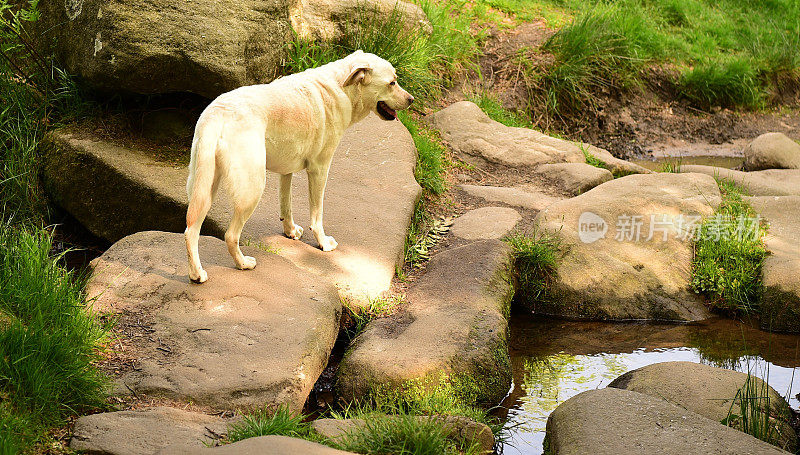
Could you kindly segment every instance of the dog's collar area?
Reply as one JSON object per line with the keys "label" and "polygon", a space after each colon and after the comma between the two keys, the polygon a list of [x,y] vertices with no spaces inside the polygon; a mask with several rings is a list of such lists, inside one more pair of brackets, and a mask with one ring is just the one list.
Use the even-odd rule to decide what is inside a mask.
{"label": "dog's collar area", "polygon": [[379,101],[377,104],[376,109],[379,115],[385,120],[389,121],[397,119],[396,111],[388,106],[384,101]]}

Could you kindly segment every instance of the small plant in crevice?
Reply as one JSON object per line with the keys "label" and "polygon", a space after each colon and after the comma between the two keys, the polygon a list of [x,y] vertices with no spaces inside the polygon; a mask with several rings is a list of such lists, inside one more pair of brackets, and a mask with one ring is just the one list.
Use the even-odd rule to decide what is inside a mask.
{"label": "small plant in crevice", "polygon": [[694,257],[692,261],[692,275],[691,286],[694,291],[707,296],[712,307],[725,312],[734,313],[757,314],[763,290],[761,271],[764,260],[768,253],[762,239],[766,232],[767,228],[756,215],[753,209],[743,198],[743,189],[730,180],[717,178],[722,197],[722,201],[713,216],[703,221],[700,226],[694,246]]}
{"label": "small plant in crevice", "polygon": [[516,290],[515,297],[534,305],[538,302],[548,302],[548,287],[557,269],[560,255],[560,241],[555,234],[536,232],[529,237],[518,232],[504,239],[511,245],[514,262],[514,276],[516,283]]}
{"label": "small plant in crevice", "polygon": [[412,267],[418,266],[423,262],[429,259],[430,250],[446,235],[453,223],[453,217],[444,217],[434,221],[426,228],[422,232],[418,232],[413,241],[407,247],[404,261]]}
{"label": "small plant in crevice", "polygon": [[[786,403],[775,403],[782,400],[778,397],[773,398],[771,389],[769,385],[769,365],[765,366],[762,372],[764,376],[763,380],[754,375],[750,365],[748,364],[747,377],[743,386],[737,391],[726,416],[720,423],[739,430],[757,438],[786,450],[792,450],[797,437],[789,423],[791,416],[781,407]],[[791,395],[791,389],[787,393]]]}
{"label": "small plant in crevice", "polygon": [[682,165],[682,158],[676,158],[678,159],[664,161],[658,168],[657,172],[666,173],[680,173],[680,169]]}
{"label": "small plant in crevice", "polygon": [[590,165],[599,168],[604,169],[608,169],[608,165],[603,161],[593,155],[586,147],[583,143],[577,143],[582,152],[585,158],[585,162]]}
{"label": "small plant in crevice", "polygon": [[372,298],[368,300],[368,304],[363,307],[355,307],[347,304],[343,305],[345,312],[345,334],[348,340],[352,340],[361,333],[369,322],[377,318],[389,316],[394,312],[397,306],[405,303],[402,297],[391,295],[387,297]]}
{"label": "small plant in crevice", "polygon": [[286,406],[281,406],[276,409],[264,408],[244,416],[241,421],[229,425],[227,435],[226,442],[231,443],[254,437],[273,435],[285,436],[317,441],[323,439],[317,435],[306,421],[306,416],[292,411]]}

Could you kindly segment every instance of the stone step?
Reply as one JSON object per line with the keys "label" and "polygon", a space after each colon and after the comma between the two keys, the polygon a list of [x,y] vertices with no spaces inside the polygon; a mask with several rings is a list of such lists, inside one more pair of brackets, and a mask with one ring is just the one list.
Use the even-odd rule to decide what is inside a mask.
{"label": "stone step", "polygon": [[746,192],[754,196],[771,196],[800,195],[800,169],[772,169],[750,172],[746,172],[718,167],[702,165],[681,165],[679,171],[686,173],[701,173],[713,176],[732,180],[746,190]]}

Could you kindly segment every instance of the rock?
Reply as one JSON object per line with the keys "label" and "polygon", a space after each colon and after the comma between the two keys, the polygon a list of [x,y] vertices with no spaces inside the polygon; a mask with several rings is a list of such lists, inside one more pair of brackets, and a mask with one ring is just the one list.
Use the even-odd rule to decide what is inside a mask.
{"label": "rock", "polygon": [[469,211],[455,219],[451,228],[451,232],[458,237],[468,240],[491,239],[500,239],[513,229],[517,223],[522,219],[516,209],[500,207],[484,207]]}
{"label": "rock", "polygon": [[577,144],[545,135],[532,129],[511,127],[506,126],[489,118],[476,104],[468,101],[462,101],[453,104],[426,118],[433,128],[439,131],[443,139],[462,159],[479,166],[489,163],[515,167],[519,166],[532,168],[545,163],[585,163],[586,159],[583,149],[604,161],[612,172],[629,173],[648,173],[649,171],[637,165],[614,158],[609,152],[586,144]]}
{"label": "rock", "polygon": [[545,444],[546,454],[563,455],[583,454],[612,455],[622,454],[639,455],[659,454],[670,455],[699,454],[784,455],[788,453],[742,432],[726,426],[661,399],[634,392],[612,388],[605,388],[581,393],[559,405],[548,418]]}
{"label": "rock", "polygon": [[510,205],[538,211],[543,209],[551,204],[565,198],[548,195],[534,188],[516,187],[480,186],[474,185],[460,185],[461,189],[473,196],[481,198],[491,202],[499,202]]}
{"label": "rock", "polygon": [[[413,176],[416,154],[412,138],[400,122],[386,122],[372,115],[347,131],[334,157],[325,195],[325,231],[337,239],[339,247],[330,253],[319,250],[309,230],[300,242],[284,238],[282,224],[279,218],[278,177],[268,172],[266,192],[253,215],[244,228],[243,239],[257,245],[269,246],[301,268],[311,271],[336,284],[345,296],[358,300],[376,296],[389,289],[397,264],[401,263],[407,229],[416,200],[421,190]],[[59,130],[47,138],[43,155],[43,178],[45,187],[55,202],[71,214],[94,234],[113,242],[123,237],[144,230],[184,232],[187,199],[185,187],[188,170],[184,167],[157,161],[148,152],[118,146],[82,135],[74,130]],[[220,190],[203,227],[203,233],[222,237],[233,212],[226,192]],[[306,174],[300,173],[295,175],[293,203],[295,220],[298,224],[309,224]],[[376,229],[375,220],[381,220],[380,229]],[[201,247],[200,254],[204,261],[205,254]],[[230,257],[227,265],[234,266]]]}
{"label": "rock", "polygon": [[[693,249],[689,230],[679,229],[681,220],[688,227],[693,217],[709,216],[720,201],[719,189],[713,178],[700,174],[648,174],[623,177],[605,183],[579,196],[552,204],[537,215],[535,222],[540,232],[550,232],[560,238],[562,255],[555,275],[548,288],[548,296],[542,301],[525,303],[533,312],[578,318],[609,320],[641,319],[694,321],[706,319],[710,314],[701,297],[692,292],[689,287]],[[647,241],[652,226],[653,237]],[[641,235],[637,237],[637,225]]]}
{"label": "rock", "polygon": [[338,333],[341,303],[335,288],[277,255],[245,247],[245,254],[256,257],[259,265],[253,270],[241,271],[232,267],[225,242],[211,237],[201,237],[200,244],[211,279],[201,286],[189,282],[183,234],[146,231],[129,236],[117,242],[93,263],[93,272],[87,290],[88,298],[94,299],[94,310],[120,315],[122,328],[134,324],[131,330],[140,335],[129,337],[134,347],[136,369],[123,375],[119,381],[137,393],[186,401],[218,409],[243,410],[283,405],[300,412],[313,385],[323,370]]}
{"label": "rock", "polygon": [[[738,412],[739,400],[734,401],[740,388],[744,386],[748,379],[748,374],[691,362],[665,362],[650,365],[627,372],[613,381],[609,386],[640,393],[662,399],[719,423],[728,416],[729,411]],[[781,415],[789,418],[791,410],[782,396],[758,378],[754,378],[754,385],[760,392],[766,385],[771,403],[770,415]],[[787,421],[779,423],[778,430],[781,435],[772,443],[793,453],[797,445],[797,435]]]}
{"label": "rock", "polygon": [[[441,424],[448,438],[462,447],[468,447],[477,444],[480,453],[493,453],[495,438],[490,428],[486,425],[461,416],[417,416],[417,420],[424,421],[433,420]],[[333,440],[338,439],[350,432],[365,427],[368,423],[363,419],[327,419],[314,420],[310,426],[319,434]],[[380,415],[376,416],[370,416],[370,420],[377,419],[390,419],[395,420],[403,417],[396,416]]]}
{"label": "rock", "polygon": [[189,452],[198,450],[213,442],[226,433],[228,421],[219,417],[167,407],[154,407],[141,410],[110,412],[79,417],[75,422],[70,443],[70,449],[96,454],[131,455],[149,455],[167,446],[184,449]]}
{"label": "rock", "polygon": [[355,14],[357,1],[333,2],[326,0],[200,0],[192,2],[129,0],[118,2],[99,0],[44,0],[39,3],[42,19],[35,30],[36,42],[53,44],[56,55],[69,71],[98,89],[149,94],[177,92],[191,92],[210,98],[244,85],[269,82],[277,77],[294,31],[304,38],[338,39],[345,28],[352,27],[360,20],[402,20],[407,31],[430,27],[421,8],[400,1],[394,16],[395,2],[390,0],[369,0],[360,3],[363,13]]}
{"label": "rock", "polygon": [[782,133],[774,132],[763,134],[759,136],[744,148],[745,164],[745,169],[749,171],[755,171],[767,169],[800,169],[800,144],[792,140]]}
{"label": "rock", "polygon": [[492,406],[507,394],[511,381],[511,369],[507,348],[507,321],[513,289],[510,276],[510,249],[505,243],[497,240],[482,240],[438,253],[431,259],[426,273],[415,282],[407,293],[408,304],[391,316],[374,320],[368,323],[363,333],[356,338],[339,366],[336,385],[339,396],[348,402],[379,396],[396,398],[400,401],[415,401],[423,391],[432,394],[451,394],[462,403]]}
{"label": "rock", "polygon": [[173,143],[181,143],[186,144],[191,143],[194,132],[195,123],[197,119],[188,113],[180,110],[158,110],[145,113],[142,118],[142,136],[147,139],[155,142],[168,144]]}
{"label": "rock", "polygon": [[600,168],[584,163],[557,163],[553,164],[544,164],[536,168],[535,172],[564,190],[568,193],[575,195],[581,194],[607,181],[613,180],[613,175],[609,170]]}
{"label": "rock", "polygon": [[271,435],[245,439],[237,442],[216,447],[193,450],[187,450],[180,448],[168,448],[157,453],[160,455],[190,455],[194,454],[213,455],[328,455],[355,455],[350,452],[338,450],[310,441],[284,436]]}
{"label": "rock", "polygon": [[800,196],[774,196],[772,197],[752,197],[747,199],[757,212],[769,222],[769,228],[765,241],[766,246],[770,253],[765,259],[762,271],[763,276],[764,294],[760,307],[761,327],[765,330],[800,333],[800,246]]}
{"label": "rock", "polygon": [[699,165],[681,165],[680,172],[702,173],[716,177],[729,179],[741,186],[750,194],[754,196],[769,196],[800,195],[800,170],[788,169],[773,169],[750,172],[745,172],[718,167]]}

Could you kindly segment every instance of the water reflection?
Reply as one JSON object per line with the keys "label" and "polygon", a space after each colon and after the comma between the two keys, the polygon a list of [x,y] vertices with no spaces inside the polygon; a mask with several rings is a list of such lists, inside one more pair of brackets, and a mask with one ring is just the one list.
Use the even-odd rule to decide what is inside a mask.
{"label": "water reflection", "polygon": [[690,361],[743,371],[753,369],[756,375],[763,376],[764,370],[755,365],[769,365],[769,384],[784,395],[793,390],[789,405],[800,411],[800,402],[795,394],[800,391],[800,376],[793,378],[794,369],[800,365],[800,336],[771,334],[759,330],[749,325],[724,319],[710,321],[697,325],[622,324],[556,321],[523,314],[514,314],[511,326],[511,352],[515,386],[496,414],[506,418],[511,437],[503,452],[507,455],[518,454],[541,454],[547,416],[561,403],[583,391],[604,387],[622,373],[651,364],[666,361]]}

